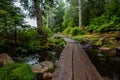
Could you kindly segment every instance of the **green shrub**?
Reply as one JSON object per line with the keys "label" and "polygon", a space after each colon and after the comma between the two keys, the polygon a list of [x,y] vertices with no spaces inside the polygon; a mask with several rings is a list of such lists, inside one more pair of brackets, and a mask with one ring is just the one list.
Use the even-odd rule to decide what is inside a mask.
{"label": "green shrub", "polygon": [[37,35],[38,35],[37,28],[32,28],[28,30],[27,30],[23,32],[23,31],[18,34],[20,36],[17,37],[18,39],[17,43],[18,41],[17,46],[18,44],[17,50],[19,54],[25,54],[36,53],[36,52],[41,50],[42,48],[41,49],[41,44],[44,42],[38,38]]}
{"label": "green shrub", "polygon": [[93,32],[97,32],[97,30],[100,26],[95,25],[91,24],[90,25],[86,27],[86,29],[87,31],[92,33]]}
{"label": "green shrub", "polygon": [[67,35],[71,33],[70,32],[72,28],[70,27],[68,27],[64,29],[63,34]]}
{"label": "green shrub", "polygon": [[63,46],[65,44],[64,40],[58,37],[52,36],[54,37],[49,38],[48,41],[50,43],[57,44],[55,45]]}
{"label": "green shrub", "polygon": [[50,28],[46,25],[44,28],[45,34],[48,36],[52,36],[53,34]]}
{"label": "green shrub", "polygon": [[102,33],[112,31],[120,30],[118,23],[119,23],[119,17],[115,16],[109,17],[106,16],[108,15],[103,15],[99,17],[91,20],[90,23],[89,27],[88,25],[87,27],[87,31],[92,32],[98,32]]}
{"label": "green shrub", "polygon": [[102,25],[109,22],[106,16],[104,15],[100,15],[102,16],[92,19],[91,18],[90,24],[91,25],[87,26],[87,31],[92,32],[97,32],[97,29],[101,27],[101,25]]}
{"label": "green shrub", "polygon": [[84,34],[84,31],[79,27],[75,27],[71,29],[73,30],[70,31],[70,33],[72,36],[80,35]]}
{"label": "green shrub", "polygon": [[4,65],[4,66],[0,68],[0,80],[30,80],[34,77],[34,73],[32,72],[31,68],[28,64],[22,63],[16,63],[12,64]]}
{"label": "green shrub", "polygon": [[115,29],[118,31],[120,31],[120,24],[119,24],[115,26]]}
{"label": "green shrub", "polygon": [[112,23],[108,23],[101,25],[102,26],[98,28],[97,31],[98,32],[102,33],[111,31],[112,29],[113,28],[114,28],[113,24],[114,26],[114,22],[110,22]]}

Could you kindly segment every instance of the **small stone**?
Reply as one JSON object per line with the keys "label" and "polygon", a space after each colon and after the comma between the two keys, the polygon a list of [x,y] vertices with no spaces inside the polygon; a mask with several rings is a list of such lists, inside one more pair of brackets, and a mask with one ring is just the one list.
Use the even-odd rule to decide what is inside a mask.
{"label": "small stone", "polygon": [[103,54],[97,54],[97,56],[101,57],[105,57],[104,56]]}
{"label": "small stone", "polygon": [[108,47],[100,47],[99,50],[102,51],[110,51],[110,48]]}

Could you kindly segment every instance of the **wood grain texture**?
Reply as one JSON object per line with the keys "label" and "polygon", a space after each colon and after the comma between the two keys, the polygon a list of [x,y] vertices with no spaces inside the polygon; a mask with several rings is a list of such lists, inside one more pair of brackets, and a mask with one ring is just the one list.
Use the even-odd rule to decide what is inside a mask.
{"label": "wood grain texture", "polygon": [[81,45],[81,43],[80,45],[77,41],[67,38],[64,37],[64,39],[67,43],[63,51],[62,52],[58,62],[58,66],[55,71],[54,76],[52,80],[103,80],[103,79],[94,66],[90,60],[88,56],[84,50],[83,49]]}

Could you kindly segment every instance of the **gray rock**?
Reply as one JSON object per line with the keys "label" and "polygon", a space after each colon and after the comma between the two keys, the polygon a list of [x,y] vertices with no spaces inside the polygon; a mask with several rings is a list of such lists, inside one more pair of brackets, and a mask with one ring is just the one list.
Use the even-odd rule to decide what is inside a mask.
{"label": "gray rock", "polygon": [[54,64],[52,62],[48,61],[43,61],[43,62],[35,64],[32,65],[32,71],[35,73],[42,73],[46,72],[49,68],[53,68],[54,66]]}

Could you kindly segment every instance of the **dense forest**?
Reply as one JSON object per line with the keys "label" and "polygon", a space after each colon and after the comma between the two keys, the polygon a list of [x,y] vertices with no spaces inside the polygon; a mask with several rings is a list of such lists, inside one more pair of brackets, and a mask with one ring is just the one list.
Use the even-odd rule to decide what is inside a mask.
{"label": "dense forest", "polygon": [[[120,0],[0,0],[0,80],[46,80],[48,79],[43,79],[43,73],[41,73],[35,72],[30,69],[32,69],[31,65],[32,65],[46,61],[50,61],[49,62],[54,65],[45,71],[50,73],[52,74],[54,72],[55,68],[55,63],[59,58],[60,54],[66,43],[63,39],[57,36],[58,35],[63,35],[70,38],[80,42],[83,46],[84,49],[87,53],[91,60],[102,76],[109,78],[105,80],[119,80],[120,78],[120,68],[119,70],[120,64],[120,20]],[[37,27],[36,26],[32,26],[25,21],[26,17],[36,21]],[[31,59],[33,60],[31,64],[28,63]],[[19,3],[20,5],[19,7],[14,4]],[[8,56],[8,59],[5,58],[5,56]]]}

